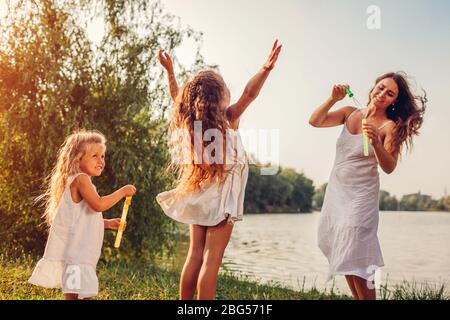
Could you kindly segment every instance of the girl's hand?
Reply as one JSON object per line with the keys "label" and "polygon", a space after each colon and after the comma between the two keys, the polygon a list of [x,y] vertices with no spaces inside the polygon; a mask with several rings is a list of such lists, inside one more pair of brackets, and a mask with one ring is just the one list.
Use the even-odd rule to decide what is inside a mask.
{"label": "girl's hand", "polygon": [[[119,230],[118,229],[120,225],[120,218],[115,218],[113,219],[105,219],[104,222],[105,229],[115,230]],[[126,227],[126,222],[124,225],[124,231]]]}
{"label": "girl's hand", "polygon": [[371,144],[375,147],[381,145],[382,143],[381,141],[379,132],[377,128],[371,124],[367,123],[366,124],[362,124],[362,128],[364,133],[366,133],[369,139],[370,144]]}
{"label": "girl's hand", "polygon": [[282,45],[279,45],[278,47],[278,40],[276,40],[274,44],[271,52],[266,62],[263,67],[265,69],[270,71],[271,70],[272,70],[275,65],[275,63],[277,60],[282,47]]}
{"label": "girl's hand", "polygon": [[169,54],[168,54],[162,49],[161,48],[158,54],[158,58],[161,64],[169,73],[173,73],[173,65],[172,60]]}
{"label": "girl's hand", "polygon": [[334,85],[333,88],[331,96],[331,99],[336,102],[341,100],[345,98],[346,94],[346,89],[350,87],[347,85]]}
{"label": "girl's hand", "polygon": [[136,193],[136,188],[132,185],[127,185],[123,187],[122,186],[121,190],[123,197],[132,196]]}

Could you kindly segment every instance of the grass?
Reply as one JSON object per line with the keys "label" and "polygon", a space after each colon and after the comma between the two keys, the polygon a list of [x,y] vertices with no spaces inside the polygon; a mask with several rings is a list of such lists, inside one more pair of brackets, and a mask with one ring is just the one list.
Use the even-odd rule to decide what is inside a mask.
{"label": "grass", "polygon": [[[100,285],[99,300],[115,299],[134,300],[172,300],[178,298],[178,285],[180,272],[179,267],[171,267],[169,263],[146,264],[141,262],[136,262],[129,264],[122,262],[100,262],[97,269]],[[331,290],[323,292],[315,288],[307,289],[303,287],[299,292],[285,287],[275,282],[264,284],[242,275],[238,275],[225,271],[220,274],[218,284],[217,299],[226,300],[289,300],[350,299],[350,297]],[[0,253],[0,300],[9,300],[24,299],[31,300],[54,299],[63,299],[60,289],[44,289],[27,283],[37,260],[29,255],[20,255],[17,259]],[[409,300],[414,299],[428,300],[432,299],[449,300],[449,296],[446,292],[444,285],[438,286],[422,285],[404,282],[391,288],[386,285],[382,286],[379,295],[381,299]]]}
{"label": "grass", "polygon": [[[159,300],[178,299],[179,270],[165,266],[140,263],[127,264],[123,262],[112,262],[104,263],[100,262],[97,269],[100,285],[100,291],[97,299],[115,299],[138,300],[146,299]],[[321,292],[314,288],[307,291],[295,291],[284,287],[277,283],[263,284],[240,275],[234,275],[226,271],[219,276],[217,295],[217,299],[228,300],[239,300],[248,299],[253,300],[280,299],[284,300],[299,299],[349,299],[349,297],[339,295],[333,292]],[[13,299],[41,300],[46,299],[63,299],[60,289],[45,289],[26,283],[36,263],[36,259],[30,256],[22,255],[16,259],[0,254],[0,300]]]}
{"label": "grass", "polygon": [[389,286],[387,284],[381,285],[379,293],[381,299],[386,300],[450,300],[450,295],[446,288],[445,284],[430,284],[426,283],[422,284],[415,282],[402,281],[401,283]]}

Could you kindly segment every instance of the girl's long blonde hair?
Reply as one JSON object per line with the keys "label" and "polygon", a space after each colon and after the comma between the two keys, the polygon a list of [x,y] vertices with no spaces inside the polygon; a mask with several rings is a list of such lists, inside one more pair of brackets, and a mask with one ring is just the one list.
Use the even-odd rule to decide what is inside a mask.
{"label": "girl's long blonde hair", "polygon": [[[214,71],[208,70],[198,73],[182,87],[175,102],[169,129],[169,134],[172,135],[177,130],[186,130],[189,134],[189,140],[182,148],[190,148],[188,160],[183,163],[177,162],[173,156],[169,169],[173,169],[177,174],[178,180],[178,190],[181,192],[187,192],[199,189],[201,183],[217,178],[223,181],[225,169],[223,162],[219,163],[203,164],[203,150],[209,144],[203,140],[203,135],[206,130],[211,129],[217,129],[224,135],[229,126],[226,116],[223,104],[227,88],[221,76]],[[201,121],[202,127],[202,137],[201,164],[195,163],[194,137],[194,121]],[[180,141],[172,141],[171,149],[180,147],[175,145]]]}
{"label": "girl's long blonde hair", "polygon": [[71,176],[81,172],[80,166],[80,162],[83,156],[84,156],[89,145],[97,143],[104,145],[106,144],[106,138],[100,132],[94,131],[87,131],[83,129],[75,132],[68,136],[58,151],[58,155],[57,162],[49,176],[45,179],[46,191],[36,199],[38,202],[43,201],[45,206],[45,211],[43,216],[48,226],[51,226],[54,220],[56,214],[56,210],[59,205],[61,198],[69,178]]}

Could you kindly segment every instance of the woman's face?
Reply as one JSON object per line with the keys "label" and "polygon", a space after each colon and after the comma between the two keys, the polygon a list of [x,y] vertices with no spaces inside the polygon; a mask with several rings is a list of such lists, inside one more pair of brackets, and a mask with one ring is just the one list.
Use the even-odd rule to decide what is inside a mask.
{"label": "woman's face", "polygon": [[398,96],[398,92],[399,90],[397,85],[395,81],[391,78],[385,78],[376,84],[370,96],[371,102],[376,108],[385,109],[389,107],[390,105],[394,104]]}

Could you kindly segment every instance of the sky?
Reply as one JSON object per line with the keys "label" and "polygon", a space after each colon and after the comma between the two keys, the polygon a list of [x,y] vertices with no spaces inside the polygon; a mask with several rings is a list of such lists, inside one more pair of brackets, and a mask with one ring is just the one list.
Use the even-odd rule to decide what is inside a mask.
{"label": "sky", "polygon": [[[358,100],[364,104],[376,78],[386,72],[403,70],[411,76],[415,87],[426,89],[429,101],[421,134],[414,139],[414,147],[411,153],[404,153],[394,173],[387,175],[380,168],[381,188],[399,197],[405,194],[420,192],[439,198],[450,191],[450,142],[450,107],[444,97],[450,89],[450,1],[444,0],[339,0],[162,0],[165,10],[180,18],[181,23],[203,33],[202,53],[208,64],[217,64],[231,92],[233,102],[239,98],[247,82],[265,62],[275,38],[284,45],[276,65],[260,94],[241,118],[241,130],[279,130],[279,161],[282,166],[295,168],[314,181],[315,187],[327,182],[334,161],[336,141],[343,127],[320,129],[309,126],[308,119],[315,108],[325,101],[330,94],[333,84],[349,84]],[[194,42],[186,41],[174,53],[184,66],[194,63]],[[380,29],[369,29],[366,22],[373,14],[366,11],[373,4],[380,9]],[[100,21],[95,21],[88,31],[91,38],[98,41],[104,33]],[[353,105],[352,101],[346,98],[334,107]],[[4,1],[0,2],[0,10],[4,10]]]}
{"label": "sky", "polygon": [[[325,101],[330,94],[332,86],[337,83],[349,84],[359,101],[366,104],[368,94],[378,76],[387,72],[403,70],[412,77],[413,87],[426,89],[429,101],[420,135],[414,139],[414,146],[411,153],[404,153],[394,173],[387,175],[380,168],[381,188],[399,197],[405,194],[420,192],[441,198],[450,186],[450,142],[450,107],[444,97],[450,88],[450,1],[400,0],[393,1],[335,0],[219,0],[162,0],[165,10],[180,18],[182,25],[188,25],[203,33],[202,53],[208,63],[219,65],[220,71],[230,89],[233,101],[237,100],[247,82],[265,62],[274,40],[279,39],[283,46],[278,62],[257,99],[241,118],[241,129],[279,129],[279,156],[281,165],[294,168],[311,178],[317,186],[327,181],[334,161],[336,141],[343,127],[320,129],[309,126],[308,119],[315,108]],[[185,42],[175,53],[178,59],[187,66],[194,62],[193,43]],[[380,10],[380,29],[369,29],[366,24],[373,12],[367,12],[369,5],[376,5]],[[336,107],[354,104],[350,99],[339,102]]]}

